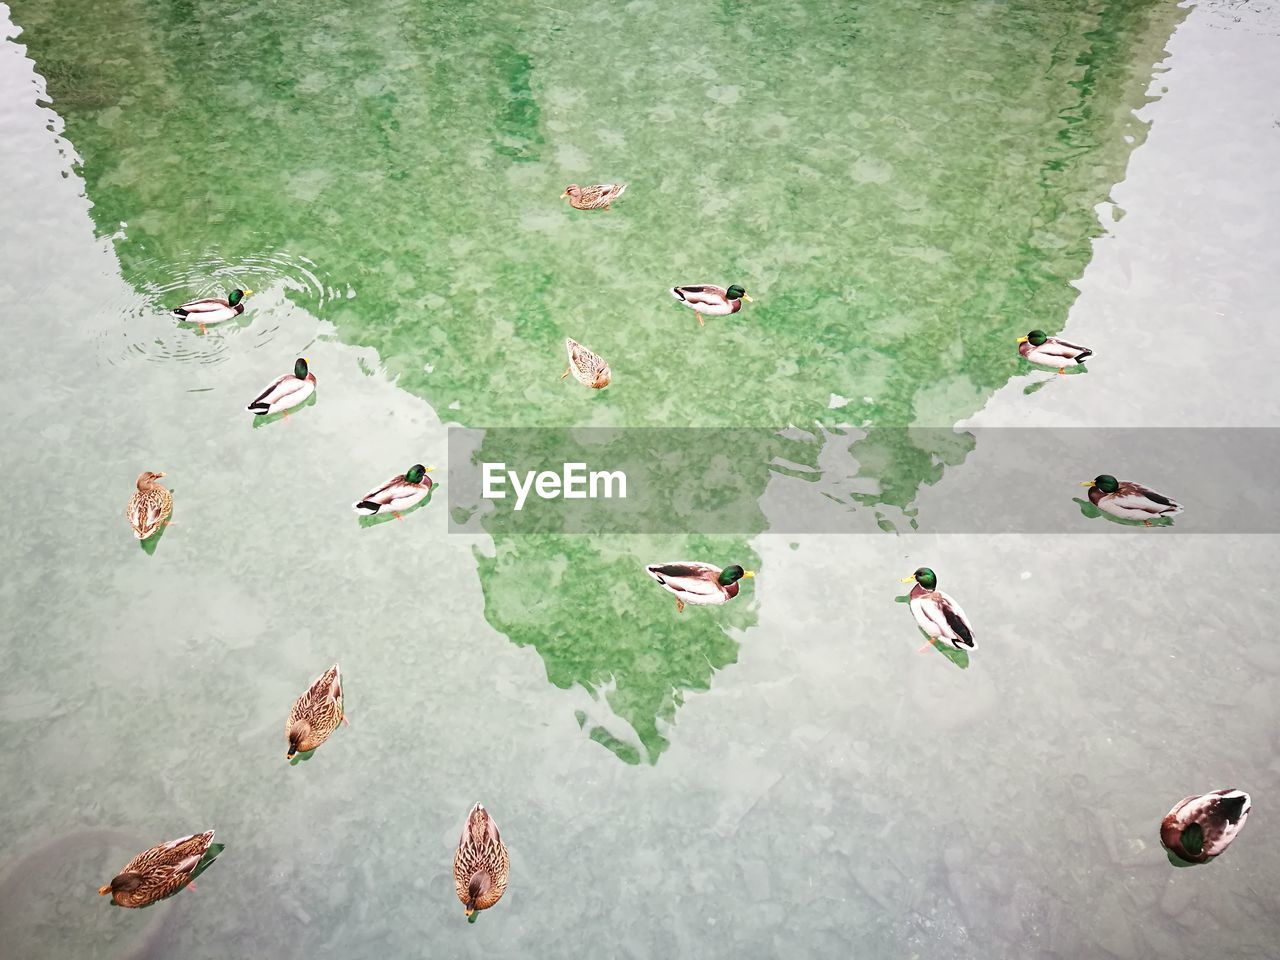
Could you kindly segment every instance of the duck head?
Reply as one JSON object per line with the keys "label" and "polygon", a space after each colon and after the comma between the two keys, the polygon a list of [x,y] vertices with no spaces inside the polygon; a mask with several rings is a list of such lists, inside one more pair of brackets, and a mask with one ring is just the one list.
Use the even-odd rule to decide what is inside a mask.
{"label": "duck head", "polygon": [[718,576],[718,583],[723,586],[728,586],[744,578],[754,578],[756,572],[744,570],[741,565],[733,564],[723,569]]}
{"label": "duck head", "polygon": [[1111,494],[1117,492],[1119,488],[1119,482],[1113,475],[1099,475],[1094,480],[1088,481],[1082,481],[1080,485],[1092,488],[1096,488],[1103,494]]}
{"label": "duck head", "polygon": [[419,464],[415,464],[408,469],[404,475],[406,481],[413,484],[418,484],[422,483],[427,473],[431,472],[435,468]]}
{"label": "duck head", "polygon": [[936,589],[937,583],[936,575],[931,568],[921,567],[916,570],[912,575],[902,578],[900,582],[905,583],[914,582],[926,590],[932,590]]}
{"label": "duck head", "polygon": [[99,895],[111,895],[111,902],[115,905],[119,905],[118,895],[129,893],[139,888],[142,884],[143,878],[139,873],[127,872],[116,875],[109,884],[99,888]]}

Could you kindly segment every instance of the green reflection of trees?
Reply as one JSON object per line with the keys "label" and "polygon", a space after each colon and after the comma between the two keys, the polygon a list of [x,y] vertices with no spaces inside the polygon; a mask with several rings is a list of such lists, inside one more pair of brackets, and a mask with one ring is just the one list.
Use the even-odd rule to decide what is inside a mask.
{"label": "green reflection of trees", "polygon": [[[349,342],[375,348],[398,383],[468,425],[759,426],[802,424],[946,425],[970,414],[1020,368],[1012,340],[1032,326],[1059,331],[1099,226],[1094,215],[1145,129],[1133,116],[1180,9],[1165,0],[963,0],[942,11],[929,0],[860,5],[833,25],[828,2],[601,5],[591,12],[588,43],[576,18],[552,5],[380,3],[356,9],[334,0],[283,0],[232,7],[212,0],[11,0],[13,14],[79,156],[98,233],[113,236],[124,276],[141,291],[163,286],[188,258],[216,248],[225,263],[284,249],[309,257],[331,284],[355,296],[310,304]],[[615,683],[608,701],[654,761],[666,744],[657,722],[736,654],[723,627],[750,623],[749,599],[672,624],[639,566],[650,559],[749,557],[746,541],[676,537],[640,544],[495,536],[497,558],[482,561],[487,617],[517,643],[537,646],[556,685]],[[881,492],[851,501],[904,507],[965,450],[933,451],[878,440],[853,454]],[[742,282],[758,300],[741,314],[699,326],[662,292],[675,282]],[[616,382],[600,395],[558,381],[567,334],[611,360]],[[632,182],[624,201],[610,214],[572,214],[556,199],[566,182],[618,178]]]}

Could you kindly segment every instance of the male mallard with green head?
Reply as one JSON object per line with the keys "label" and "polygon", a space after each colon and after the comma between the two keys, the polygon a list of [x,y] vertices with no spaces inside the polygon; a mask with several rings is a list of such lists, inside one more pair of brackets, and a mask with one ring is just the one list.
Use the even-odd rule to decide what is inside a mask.
{"label": "male mallard with green head", "polygon": [[398,511],[407,510],[422,501],[432,490],[433,482],[426,474],[435,468],[416,463],[402,474],[394,477],[386,483],[367,494],[353,505],[354,511],[363,516],[372,516],[384,511],[392,513],[398,519],[403,519]]}
{"label": "male mallard with green head", "polygon": [[909,596],[910,609],[918,625],[928,635],[931,645],[939,639],[947,640],[956,648],[966,647],[970,649],[976,649],[972,627],[964,612],[952,597],[937,589],[937,576],[931,568],[920,567],[911,575],[901,579],[903,583],[915,582]]}
{"label": "male mallard with green head", "polygon": [[290,711],[285,730],[288,746],[287,759],[292,760],[298,753],[309,753],[322,745],[339,725],[348,723],[345,715],[339,665],[335,664],[311,684],[305,693],[297,699]]}
{"label": "male mallard with green head", "polygon": [[127,504],[125,514],[131,525],[135,536],[139,540],[146,540],[158,531],[161,526],[166,524],[172,511],[173,498],[171,492],[156,481],[166,476],[164,472],[143,471],[137,479],[135,492]]}
{"label": "male mallard with green head", "polygon": [[1251,808],[1250,796],[1243,791],[1234,788],[1217,790],[1204,795],[1184,798],[1163,818],[1160,833],[1162,845],[1183,860],[1193,863],[1204,863],[1225,851],[1242,829]]}
{"label": "male mallard with green head", "polygon": [[293,373],[284,375],[271,382],[245,409],[259,416],[266,416],[283,411],[287,415],[287,411],[303,403],[314,393],[317,381],[315,375],[309,372],[308,361],[304,358],[298,358],[295,363]]}
{"label": "male mallard with green head", "polygon": [[705,326],[703,315],[721,316],[735,314],[741,309],[743,301],[752,302],[742,286],[735,284],[726,289],[713,285],[691,285],[674,287],[669,291],[675,299],[696,312],[700,325]]}
{"label": "male mallard with green head", "polygon": [[190,886],[194,889],[194,876],[210,864],[224,850],[224,844],[213,844],[214,830],[188,836],[157,845],[137,855],[106,885],[98,889],[100,895],[111,895],[111,901],[114,905],[127,908],[145,907]]}
{"label": "male mallard with green head", "polygon": [[1173,500],[1138,483],[1119,481],[1112,475],[1100,475],[1093,480],[1080,482],[1082,486],[1090,487],[1088,498],[1092,504],[1105,512],[1122,519],[1139,521],[1150,527],[1153,519],[1173,516],[1181,512],[1183,508]]}
{"label": "male mallard with green head", "polygon": [[626,184],[601,184],[584,187],[574,184],[570,184],[561,195],[560,199],[568,198],[572,207],[581,210],[602,209],[608,211],[611,203],[618,199],[626,189]]}
{"label": "male mallard with green head", "polygon": [[679,561],[668,563],[647,565],[646,570],[661,586],[677,598],[677,612],[682,612],[686,603],[697,605],[713,605],[725,603],[738,595],[740,580],[755,578],[755,572],[734,564],[723,569],[707,563],[690,561]]}
{"label": "male mallard with green head", "polygon": [[1044,366],[1057,368],[1058,374],[1064,374],[1067,363],[1083,364],[1086,358],[1093,354],[1090,349],[1048,336],[1042,330],[1033,330],[1027,335],[1017,339],[1018,349],[1021,356],[1033,363]]}
{"label": "male mallard with green head", "polygon": [[454,858],[455,889],[469,922],[475,922],[479,911],[489,909],[501,899],[508,884],[509,876],[509,854],[495,823],[482,804],[476,803],[469,812]]}
{"label": "male mallard with green head", "polygon": [[170,314],[175,319],[198,324],[202,333],[206,332],[206,326],[231,320],[243,313],[244,309],[243,299],[251,295],[254,291],[246,289],[236,289],[231,291],[225,299],[213,298],[200,299],[187,302],[173,309]]}

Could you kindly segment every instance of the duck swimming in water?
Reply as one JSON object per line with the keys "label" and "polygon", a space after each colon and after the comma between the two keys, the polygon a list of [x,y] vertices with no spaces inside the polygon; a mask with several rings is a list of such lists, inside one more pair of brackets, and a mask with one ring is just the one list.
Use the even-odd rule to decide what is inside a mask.
{"label": "duck swimming in water", "polygon": [[1086,358],[1094,354],[1090,349],[1048,336],[1042,331],[1033,329],[1028,335],[1018,338],[1017,342],[1020,355],[1029,361],[1038,365],[1056,368],[1059,374],[1064,374],[1067,363],[1083,364]]}
{"label": "duck swimming in water", "polygon": [[743,301],[752,302],[741,285],[735,284],[726,289],[713,285],[699,285],[677,286],[669,291],[675,299],[696,312],[700,325],[705,326],[703,315],[720,316],[735,314],[741,310]]}
{"label": "duck swimming in water", "polygon": [[509,854],[494,821],[482,804],[476,803],[469,812],[454,858],[455,892],[462,904],[468,921],[474,923],[478,917],[478,912],[493,907],[503,896],[509,880]]}
{"label": "duck swimming in water", "polygon": [[304,358],[298,358],[295,363],[293,373],[284,375],[271,382],[245,409],[259,416],[267,416],[279,412],[285,412],[305,402],[315,391],[317,381],[315,375],[309,372],[308,361]]}
{"label": "duck swimming in water", "polygon": [[1249,794],[1237,789],[1220,789],[1204,795],[1185,797],[1163,819],[1160,832],[1162,845],[1183,860],[1193,863],[1204,863],[1224,852],[1237,836],[1245,823],[1251,807]]}
{"label": "duck swimming in water", "polygon": [[612,202],[616,200],[622,195],[626,188],[626,184],[602,184],[585,187],[581,187],[576,184],[570,184],[561,195],[561,199],[568,198],[572,207],[581,210],[602,209],[608,211]]}
{"label": "duck swimming in water", "polygon": [[1119,481],[1112,475],[1100,475],[1093,480],[1080,483],[1090,488],[1088,495],[1090,502],[1101,510],[1122,519],[1140,521],[1146,526],[1151,526],[1153,519],[1173,516],[1181,512],[1183,508],[1173,500],[1138,483]]}
{"label": "duck swimming in water", "polygon": [[200,299],[187,302],[173,309],[169,315],[178,320],[198,324],[202,333],[206,332],[206,325],[221,323],[235,318],[242,314],[245,308],[243,300],[252,294],[252,290],[235,289],[231,291],[225,299],[213,298]]}
{"label": "duck swimming in water", "polygon": [[682,612],[686,603],[697,605],[713,605],[726,603],[738,595],[741,580],[755,578],[755,572],[742,569],[741,565],[733,564],[723,569],[707,563],[691,561],[680,561],[668,563],[648,565],[645,570],[665,589],[677,598],[677,612]]}
{"label": "duck swimming in water", "polygon": [[909,596],[910,609],[918,625],[928,636],[931,644],[940,639],[947,640],[956,648],[966,647],[972,650],[976,648],[972,626],[964,612],[952,597],[937,589],[937,576],[931,568],[921,567],[911,575],[902,579],[902,583],[915,582]]}
{"label": "duck swimming in water", "polygon": [[213,844],[214,830],[199,833],[157,845],[137,855],[106,885],[98,889],[101,896],[110,895],[113,905],[128,908],[144,908],[187,887],[194,887],[193,881],[224,849],[223,844]]}

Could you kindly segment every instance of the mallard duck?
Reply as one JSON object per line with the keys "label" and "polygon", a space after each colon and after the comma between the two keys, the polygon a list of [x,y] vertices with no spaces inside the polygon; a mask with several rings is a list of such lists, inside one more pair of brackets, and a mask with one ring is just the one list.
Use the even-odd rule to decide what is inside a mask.
{"label": "mallard duck", "polygon": [[604,389],[611,381],[611,373],[608,363],[601,357],[570,338],[566,338],[565,343],[569,361],[569,367],[561,377],[562,381],[572,373],[577,381],[594,389]]}
{"label": "mallard duck", "polygon": [[735,284],[726,289],[713,285],[694,285],[673,287],[670,292],[676,300],[696,311],[700,325],[706,326],[701,315],[721,316],[737,313],[741,308],[743,301],[752,302],[742,286]]}
{"label": "mallard duck", "polygon": [[1027,335],[1017,339],[1019,354],[1030,362],[1044,366],[1057,368],[1059,374],[1064,374],[1066,364],[1073,361],[1078,364],[1083,364],[1086,358],[1093,354],[1090,349],[1048,336],[1043,331],[1034,330]]}
{"label": "mallard duck", "polygon": [[295,363],[293,373],[281,376],[268,385],[245,409],[259,416],[266,416],[282,411],[286,412],[304,402],[314,393],[316,386],[316,376],[308,371],[308,361],[304,358],[298,358]]}
{"label": "mallard duck", "polygon": [[922,567],[909,576],[901,579],[903,583],[914,582],[915,586],[911,589],[909,605],[917,623],[933,643],[940,638],[949,641],[956,648],[966,647],[970,649],[976,649],[972,627],[964,612],[952,597],[937,589],[937,579],[933,569]]}
{"label": "mallard duck", "polygon": [[371,516],[383,511],[389,512],[401,519],[399,511],[409,509],[424,499],[432,491],[433,481],[425,475],[435,468],[416,463],[402,474],[394,477],[381,486],[367,494],[352,506],[355,512],[364,516]]}
{"label": "mallard duck", "polygon": [[152,536],[167,520],[172,511],[173,496],[171,492],[155,481],[166,476],[164,472],[143,471],[138,477],[136,483],[137,489],[128,502],[125,514],[133,529],[135,537],[140,540],[145,540]]}
{"label": "mallard duck", "polygon": [[1080,482],[1084,486],[1090,487],[1088,498],[1093,505],[1114,516],[1127,520],[1142,521],[1144,525],[1151,526],[1153,518],[1170,517],[1181,512],[1183,508],[1171,499],[1140,484],[1132,482],[1120,482],[1112,475],[1100,475],[1093,480]]}
{"label": "mallard duck", "polygon": [[99,895],[111,895],[111,902],[117,906],[129,908],[145,907],[169,896],[188,886],[194,886],[194,876],[210,864],[224,850],[224,844],[213,844],[214,830],[188,836],[157,845],[137,855],[106,885],[99,888]]}
{"label": "mallard duck", "polygon": [[197,323],[203,334],[207,325],[224,322],[235,318],[243,313],[244,309],[243,299],[251,295],[254,291],[246,289],[235,289],[230,292],[226,299],[211,298],[189,301],[173,309],[169,315],[181,321]]}
{"label": "mallard duck", "polygon": [[744,578],[753,578],[755,573],[735,564],[722,569],[707,563],[688,561],[679,561],[670,563],[648,565],[645,570],[665,589],[676,596],[678,612],[682,612],[686,603],[698,605],[712,605],[724,603],[737,596],[739,591],[739,581]]}
{"label": "mallard duck", "polygon": [[570,184],[561,195],[560,199],[568,198],[572,207],[581,210],[601,209],[610,210],[610,204],[619,198],[625,192],[626,184],[602,184],[585,187],[581,187],[576,184]]}
{"label": "mallard duck", "polygon": [[469,812],[454,859],[455,888],[470,923],[475,921],[479,911],[488,909],[496,904],[504,894],[509,878],[509,854],[495,823],[482,804],[476,803]]}
{"label": "mallard duck", "polygon": [[339,665],[335,664],[313,682],[305,693],[297,699],[290,711],[285,730],[288,746],[286,758],[292,760],[297,753],[309,753],[324,743],[340,723],[348,723],[345,716]]}
{"label": "mallard duck", "polygon": [[1251,807],[1250,795],[1238,789],[1222,789],[1203,795],[1183,798],[1163,819],[1160,832],[1162,845],[1186,862],[1203,863],[1225,851],[1239,833],[1245,823]]}

